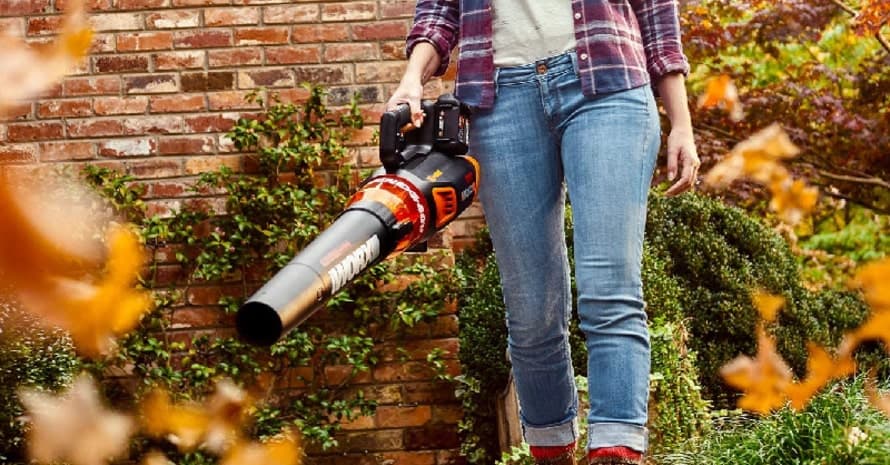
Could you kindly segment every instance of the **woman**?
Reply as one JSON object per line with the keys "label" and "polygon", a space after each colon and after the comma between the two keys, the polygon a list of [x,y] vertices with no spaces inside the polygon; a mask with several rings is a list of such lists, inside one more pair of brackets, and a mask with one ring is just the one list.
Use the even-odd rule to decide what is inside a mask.
{"label": "woman", "polygon": [[673,196],[692,188],[699,167],[683,81],[689,67],[681,47],[677,5],[671,0],[418,0],[414,25],[407,39],[409,62],[400,84],[386,106],[408,103],[417,126],[423,118],[418,106],[426,80],[445,71],[452,48],[459,43],[456,96],[475,109],[471,119],[470,152],[479,161],[482,175],[480,196],[497,257],[507,310],[508,346],[518,395],[524,436],[538,464],[574,464],[578,403],[568,344],[568,323],[571,313],[570,276],[563,223],[566,194],[573,205],[575,269],[580,326],[587,338],[590,404],[587,461],[592,464],[642,464],[647,445],[647,407],[650,360],[649,343],[640,274],[647,196],[661,139],[659,118],[652,90],[659,94],[672,127],[667,142],[668,177],[675,181],[665,193]]}

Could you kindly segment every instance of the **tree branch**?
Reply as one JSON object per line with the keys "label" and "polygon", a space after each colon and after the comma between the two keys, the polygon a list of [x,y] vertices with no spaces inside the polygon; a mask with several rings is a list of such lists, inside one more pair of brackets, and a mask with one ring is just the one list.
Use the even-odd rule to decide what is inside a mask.
{"label": "tree branch", "polygon": [[[850,7],[844,3],[840,0],[832,0],[832,2],[847,13],[855,17],[858,15],[858,11]],[[879,30],[875,32],[874,36],[879,43],[884,49],[888,53],[890,53],[890,43],[881,35],[879,27]]]}
{"label": "tree branch", "polygon": [[848,182],[873,185],[881,187],[890,190],[890,183],[880,178],[874,177],[862,177],[843,175],[834,173],[821,169],[817,169],[817,173],[821,176],[826,178]]}

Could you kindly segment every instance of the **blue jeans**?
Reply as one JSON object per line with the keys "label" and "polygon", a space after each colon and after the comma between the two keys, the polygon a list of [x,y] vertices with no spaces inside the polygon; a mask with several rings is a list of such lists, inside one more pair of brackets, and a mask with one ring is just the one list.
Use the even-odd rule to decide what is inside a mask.
{"label": "blue jeans", "polygon": [[590,404],[588,449],[621,445],[645,452],[650,351],[641,280],[641,262],[647,195],[660,142],[660,124],[652,91],[648,86],[588,98],[582,95],[573,52],[531,64],[497,69],[497,97],[493,110],[479,110],[472,116],[470,153],[480,161],[481,177],[480,197],[495,249],[507,308],[508,346],[516,384],[525,439],[531,446],[561,446],[576,441],[578,401],[567,338],[572,302],[564,223],[566,190],[572,205],[578,314],[587,343]]}

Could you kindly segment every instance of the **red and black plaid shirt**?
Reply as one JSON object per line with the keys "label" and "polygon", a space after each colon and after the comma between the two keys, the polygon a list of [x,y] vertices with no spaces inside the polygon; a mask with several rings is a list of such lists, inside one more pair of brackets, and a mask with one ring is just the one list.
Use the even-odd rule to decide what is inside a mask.
{"label": "red and black plaid shirt", "polygon": [[[688,73],[689,65],[682,49],[676,0],[572,0],[579,73],[585,95],[592,95],[634,88],[657,80],[665,74],[676,72]],[[494,72],[492,38],[492,13],[491,0],[419,0],[416,7],[415,22],[407,40],[408,56],[419,41],[427,41],[435,47],[442,62],[435,75],[443,74],[448,65],[450,52],[459,43],[456,95],[468,105],[489,109],[494,101]]]}

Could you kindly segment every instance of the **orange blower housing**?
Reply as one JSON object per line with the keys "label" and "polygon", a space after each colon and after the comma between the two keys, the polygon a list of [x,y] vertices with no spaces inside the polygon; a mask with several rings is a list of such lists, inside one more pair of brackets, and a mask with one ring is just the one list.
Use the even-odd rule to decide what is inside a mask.
{"label": "orange blower housing", "polygon": [[385,259],[423,243],[461,214],[475,199],[479,186],[479,166],[472,157],[466,156],[469,110],[450,95],[443,95],[437,101],[423,101],[425,116],[422,128],[412,128],[407,105],[386,113],[381,118],[380,154],[383,167],[366,179],[336,220],[241,306],[236,316],[236,327],[243,340],[256,345],[271,345],[322,307],[327,300],[366,269]]}

